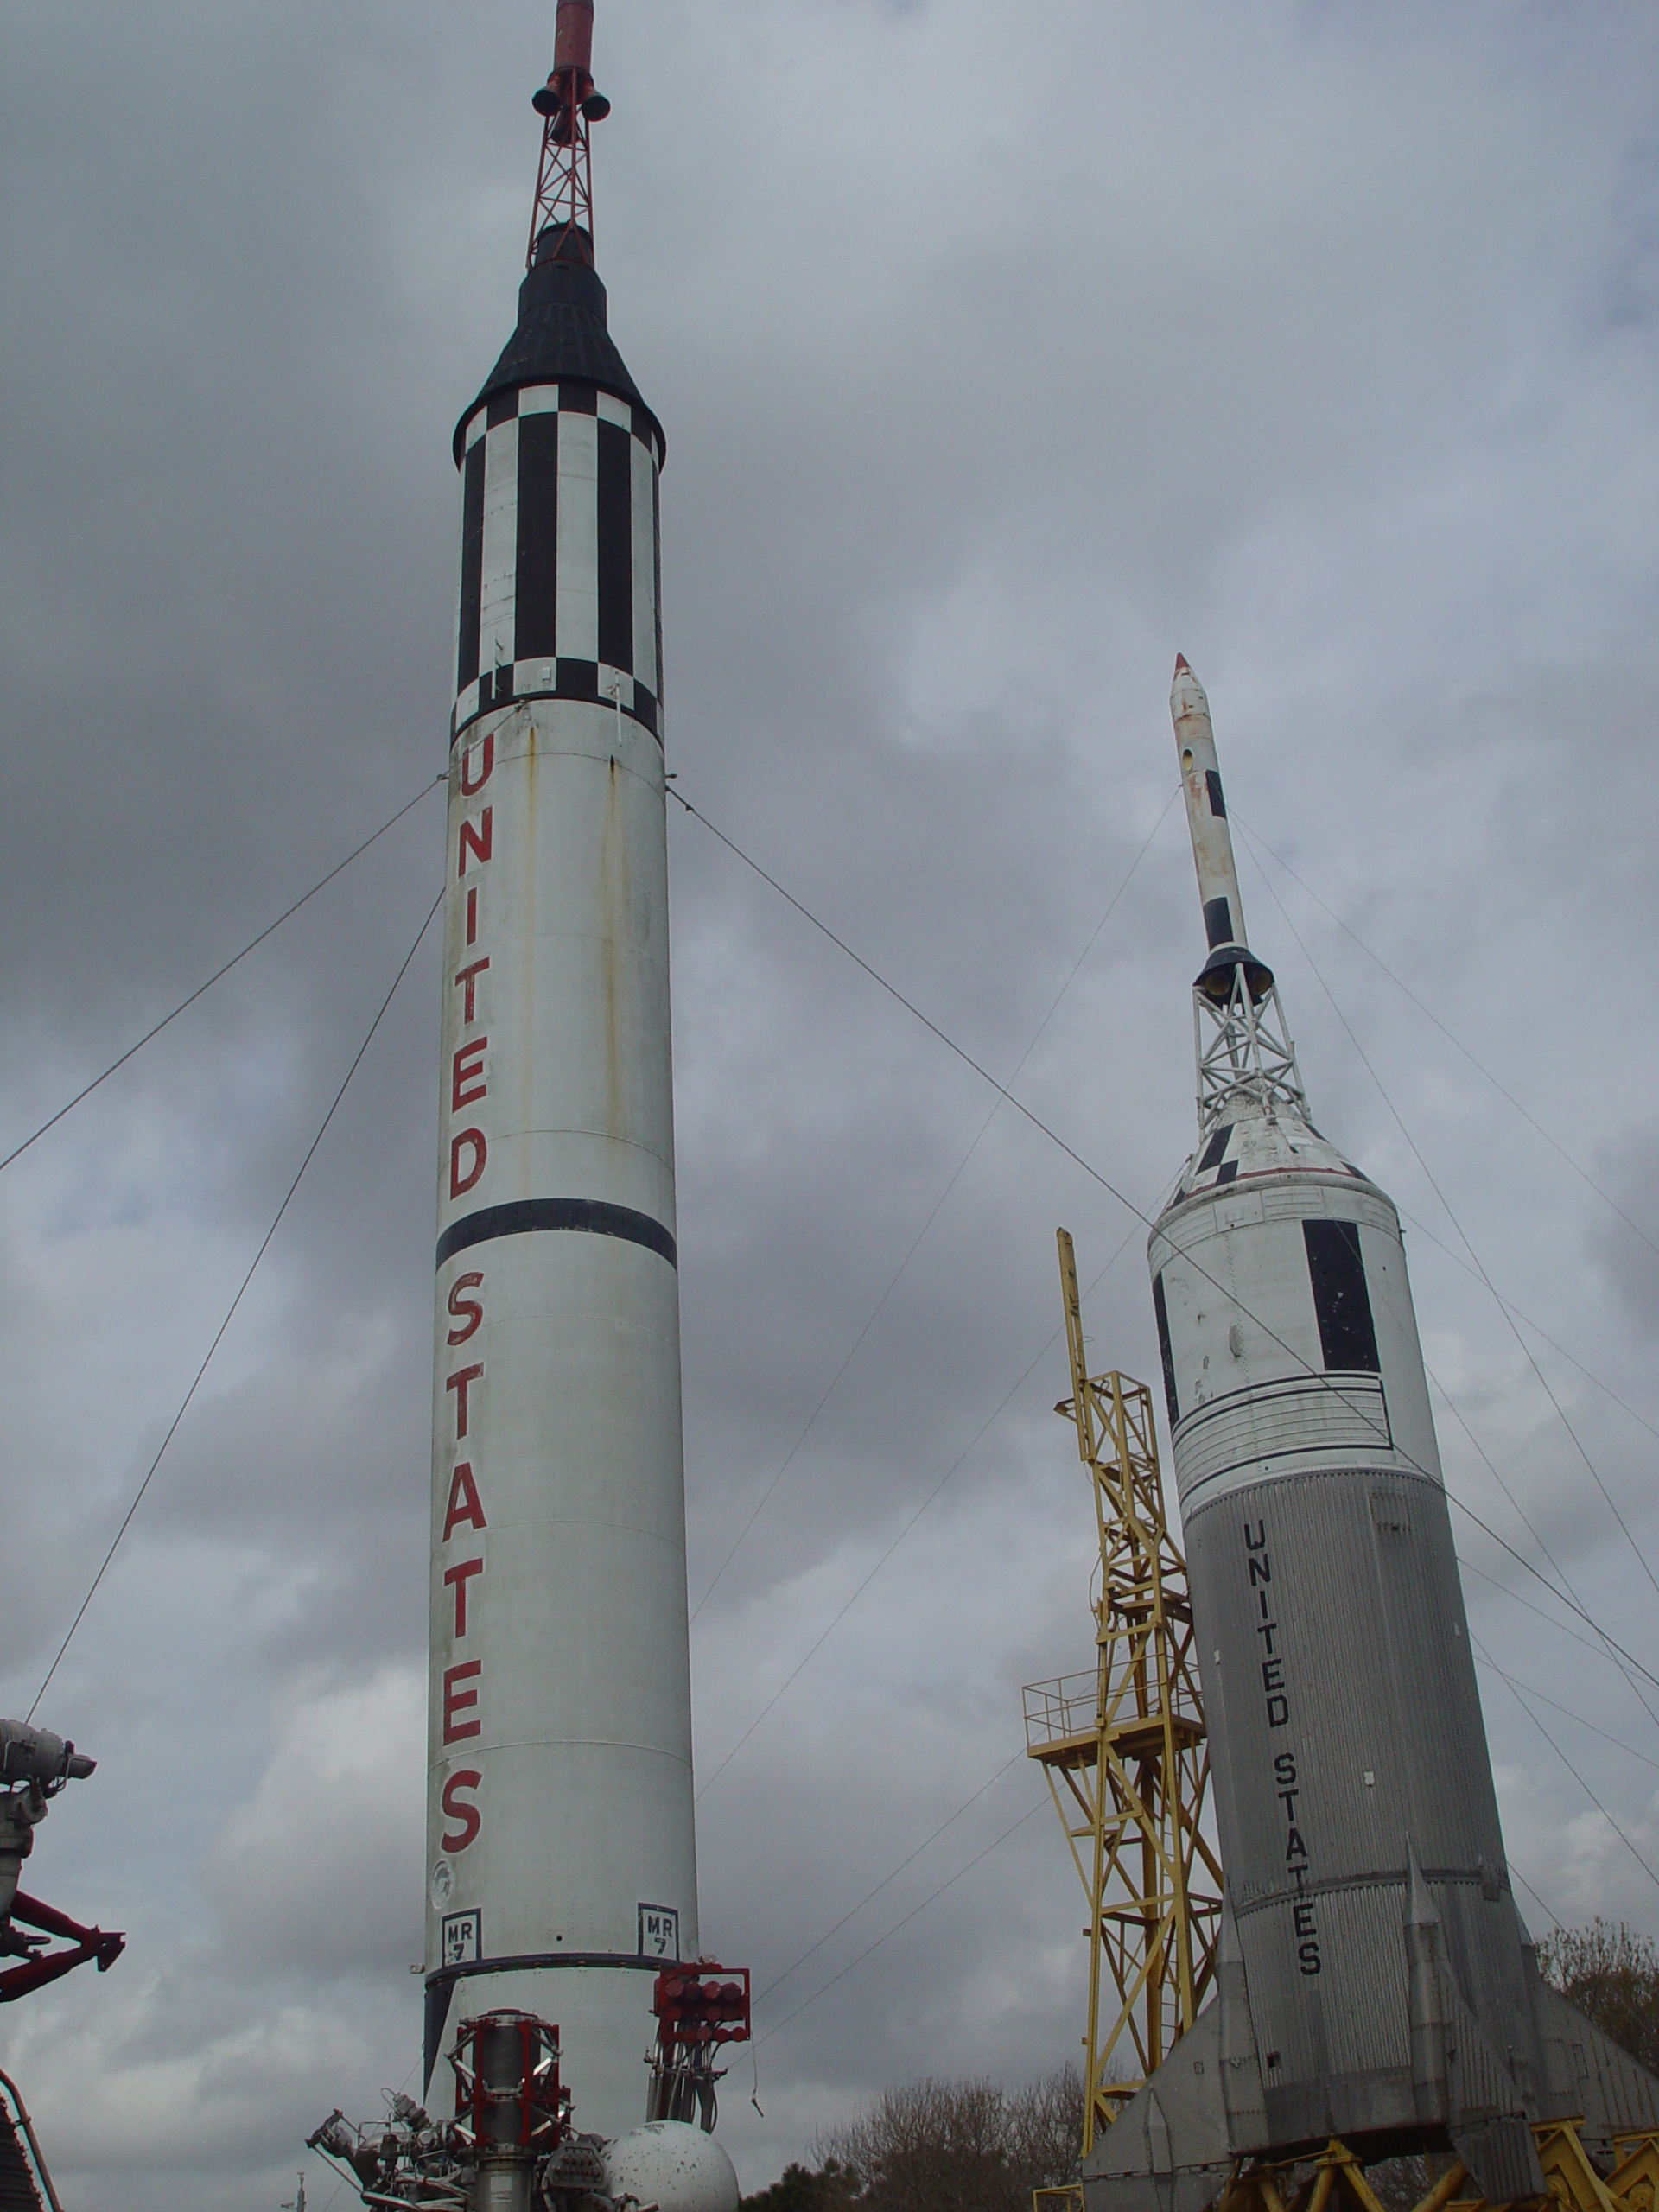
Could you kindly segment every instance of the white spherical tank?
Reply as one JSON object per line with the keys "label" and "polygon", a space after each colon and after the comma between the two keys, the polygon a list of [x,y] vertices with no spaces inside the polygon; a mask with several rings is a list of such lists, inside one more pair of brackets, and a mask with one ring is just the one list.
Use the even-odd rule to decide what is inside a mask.
{"label": "white spherical tank", "polygon": [[607,2145],[606,2158],[609,2192],[615,2202],[630,2196],[640,2206],[655,2204],[660,2212],[735,2212],[741,2195],[734,2169],[723,2148],[701,2128],[678,2121],[661,2121],[646,2124]]}

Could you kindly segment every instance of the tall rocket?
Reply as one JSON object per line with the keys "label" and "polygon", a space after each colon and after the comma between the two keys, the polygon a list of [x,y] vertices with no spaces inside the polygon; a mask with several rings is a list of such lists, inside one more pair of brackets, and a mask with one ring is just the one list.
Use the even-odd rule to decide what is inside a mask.
{"label": "tall rocket", "polygon": [[697,1951],[671,1085],[658,512],[664,436],[607,330],[607,291],[594,268],[588,131],[609,109],[591,77],[592,0],[558,0],[554,69],[533,103],[543,119],[543,159],[516,329],[454,434],[462,512],[447,831],[433,1424],[425,2078],[467,2015],[512,2006],[559,2023],[579,2127],[614,2136],[643,2118],[653,1973]]}
{"label": "tall rocket", "polygon": [[1543,2192],[1531,2123],[1579,2115],[1587,2144],[1608,2148],[1617,2130],[1659,2123],[1659,2086],[1543,1984],[1510,1885],[1398,1215],[1389,1198],[1314,1127],[1271,969],[1249,950],[1208,702],[1196,676],[1178,658],[1171,704],[1208,947],[1194,989],[1200,1138],[1148,1242],[1153,1294],[1207,1717],[1225,1888],[1217,1997],[1097,2145],[1086,2184],[1091,2212],[1196,2212],[1243,2158],[1289,2158],[1339,2138],[1363,2159],[1427,2150],[1463,2161],[1465,2194],[1498,2204]]}

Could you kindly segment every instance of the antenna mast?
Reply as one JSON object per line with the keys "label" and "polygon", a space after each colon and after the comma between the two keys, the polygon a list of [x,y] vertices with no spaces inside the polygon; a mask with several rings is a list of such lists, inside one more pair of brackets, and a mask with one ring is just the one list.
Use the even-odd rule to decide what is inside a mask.
{"label": "antenna mast", "polygon": [[557,0],[553,65],[546,81],[532,96],[532,105],[545,120],[526,257],[526,270],[536,264],[538,240],[550,232],[546,257],[578,258],[591,263],[593,231],[589,127],[610,113],[610,102],[595,90],[591,68],[594,0]]}

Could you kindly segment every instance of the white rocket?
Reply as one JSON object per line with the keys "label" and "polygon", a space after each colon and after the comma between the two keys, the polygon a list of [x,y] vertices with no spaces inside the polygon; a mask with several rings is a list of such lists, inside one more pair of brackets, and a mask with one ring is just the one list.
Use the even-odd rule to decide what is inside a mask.
{"label": "white rocket", "polygon": [[512,2006],[557,2023],[580,2126],[615,2136],[643,2116],[652,1979],[665,1961],[697,1956],[672,1111],[658,519],[663,436],[608,335],[586,194],[586,125],[605,111],[587,68],[592,6],[563,0],[554,73],[536,105],[548,121],[531,254],[513,336],[454,434],[463,510],[447,842],[434,1386],[425,2064],[428,2081],[464,2017]]}
{"label": "white rocket", "polygon": [[1543,1984],[1511,1891],[1398,1215],[1389,1197],[1313,1127],[1271,970],[1249,948],[1207,698],[1183,658],[1170,700],[1209,950],[1194,986],[1199,1141],[1148,1241],[1152,1284],[1207,1720],[1225,1887],[1217,1995],[1095,2147],[1084,2180],[1087,2212],[1199,2212],[1225,2191],[1240,2160],[1289,2161],[1339,2138],[1363,2163],[1410,2151],[1458,2159],[1465,2194],[1501,2203],[1543,2193],[1532,2126],[1575,2115],[1592,2154],[1611,2163],[1620,2130],[1659,2125],[1659,2085]]}

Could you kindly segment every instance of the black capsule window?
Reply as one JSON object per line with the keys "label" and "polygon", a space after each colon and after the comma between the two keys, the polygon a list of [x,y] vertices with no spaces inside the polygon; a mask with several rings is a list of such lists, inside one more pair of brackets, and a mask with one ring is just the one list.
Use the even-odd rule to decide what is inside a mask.
{"label": "black capsule window", "polygon": [[1343,1220],[1305,1219],[1303,1228],[1324,1365],[1328,1371],[1380,1372],[1380,1363],[1357,1224]]}
{"label": "black capsule window", "polygon": [[1162,1272],[1154,1279],[1153,1294],[1168,1416],[1172,1434],[1179,1418],[1178,1393],[1169,1332]]}

